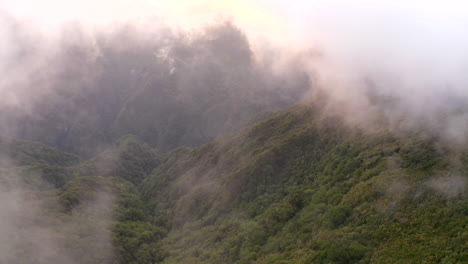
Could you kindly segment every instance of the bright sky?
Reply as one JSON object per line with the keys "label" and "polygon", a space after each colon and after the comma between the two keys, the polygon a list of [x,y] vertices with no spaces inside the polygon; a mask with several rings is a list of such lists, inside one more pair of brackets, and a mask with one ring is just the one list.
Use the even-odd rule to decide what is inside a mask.
{"label": "bright sky", "polygon": [[466,50],[468,46],[468,0],[462,0],[0,0],[0,9],[23,19],[27,18],[34,25],[42,25],[45,31],[66,21],[74,20],[89,26],[112,25],[116,21],[147,22],[149,18],[159,18],[166,24],[183,28],[191,28],[218,21],[224,18],[230,18],[252,39],[263,37],[282,47],[287,47],[286,51],[308,48],[317,48],[326,55],[326,61],[318,67],[324,79],[330,79],[334,81],[329,87],[341,87],[338,91],[347,97],[355,91],[348,91],[352,79],[370,75],[390,79],[394,76],[399,76],[399,85],[389,85],[388,90],[397,89],[403,94],[418,92],[427,95],[436,90],[428,88],[428,84],[438,85],[445,92],[446,87],[452,87],[465,94],[468,89],[468,54]]}
{"label": "bright sky", "polygon": [[231,18],[244,29],[268,35],[281,35],[285,38],[298,38],[298,35],[311,34],[339,31],[339,34],[346,34],[347,29],[352,32],[355,27],[366,27],[365,23],[388,23],[388,21],[397,21],[400,17],[404,19],[412,18],[413,22],[419,22],[439,27],[444,27],[448,24],[452,27],[457,27],[457,23],[465,29],[468,15],[468,1],[458,0],[40,0],[0,0],[0,6],[16,15],[33,18],[42,22],[51,24],[68,20],[78,20],[93,24],[109,23],[114,20],[124,20],[151,17],[159,17],[170,24],[174,24],[184,27],[207,23],[222,16]]}
{"label": "bright sky", "polygon": [[[427,63],[442,60],[448,65],[457,57],[461,56],[468,45],[468,1],[460,0],[40,0],[0,0],[0,7],[12,14],[48,25],[59,25],[64,21],[75,20],[91,25],[99,25],[112,24],[115,20],[126,21],[136,21],[148,18],[160,18],[167,24],[185,28],[197,27],[226,17],[230,18],[251,37],[264,37],[283,46],[293,44],[297,47],[302,48],[312,45],[320,48],[324,47],[342,60],[354,60],[353,56],[363,60],[365,65],[372,65],[372,60],[379,60],[384,52],[390,65],[394,56],[398,63],[415,60],[427,60]],[[447,52],[433,53],[442,50]]]}

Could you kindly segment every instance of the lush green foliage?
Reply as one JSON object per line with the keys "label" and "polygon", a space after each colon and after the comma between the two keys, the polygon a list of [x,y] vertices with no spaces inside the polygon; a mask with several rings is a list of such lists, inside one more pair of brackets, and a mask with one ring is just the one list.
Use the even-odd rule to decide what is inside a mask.
{"label": "lush green foliage", "polygon": [[27,141],[10,141],[0,152],[6,155],[12,153],[10,162],[4,165],[0,171],[0,185],[2,197],[16,204],[10,205],[3,200],[2,212],[11,216],[2,218],[7,220],[19,217],[24,220],[6,225],[14,239],[7,242],[15,249],[9,250],[7,255],[0,257],[0,261],[14,263],[154,263],[164,258],[165,252],[160,245],[161,237],[165,236],[166,230],[150,223],[149,211],[133,183],[139,181],[159,163],[159,153],[134,137],[130,136],[122,139],[112,147],[93,159],[77,164],[78,160],[73,158],[74,163],[70,163],[70,157],[76,157],[36,143]]}
{"label": "lush green foliage", "polygon": [[427,138],[416,134],[405,138],[397,138],[383,132],[369,135],[341,126],[339,120],[314,116],[314,110],[299,106],[295,110],[278,113],[276,117],[260,123],[245,133],[212,143],[196,149],[178,149],[169,154],[161,165],[147,178],[142,186],[145,199],[150,202],[159,224],[170,230],[163,242],[169,253],[164,263],[418,263],[460,263],[467,258],[466,231],[467,224],[466,189],[466,165],[459,162],[460,157],[467,159],[463,151],[440,147],[435,138]]}
{"label": "lush green foliage", "polygon": [[[71,239],[57,238],[62,244],[59,249],[83,263],[357,263],[463,263],[468,257],[467,233],[468,211],[466,194],[468,165],[468,153],[462,148],[452,148],[433,138],[415,134],[399,138],[383,132],[366,135],[356,130],[344,127],[338,119],[320,116],[312,108],[300,106],[290,110],[279,112],[242,133],[195,148],[179,148],[168,153],[162,158],[158,152],[133,136],[125,137],[93,159],[77,164],[77,160],[50,150],[34,143],[18,144],[17,157],[21,157],[20,166],[3,168],[0,172],[2,183],[11,183],[13,178],[21,178],[20,188],[34,194],[45,212],[35,220],[48,227],[56,226],[54,235],[66,234]],[[79,219],[70,223],[68,219]]]}
{"label": "lush green foliage", "polygon": [[0,138],[0,153],[4,156],[1,158],[8,158],[11,163],[10,165],[20,166],[36,164],[46,164],[58,166],[68,166],[77,164],[80,160],[78,156],[61,151],[57,149],[38,142],[18,140],[6,138]]}

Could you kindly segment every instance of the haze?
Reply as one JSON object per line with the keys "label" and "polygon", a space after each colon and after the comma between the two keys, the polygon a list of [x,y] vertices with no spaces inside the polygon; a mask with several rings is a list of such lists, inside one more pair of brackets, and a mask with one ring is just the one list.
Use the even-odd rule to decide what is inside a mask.
{"label": "haze", "polygon": [[[187,263],[181,260],[215,259],[260,261],[264,253],[273,248],[293,259],[303,253],[335,262],[337,251],[345,264],[372,257],[386,243],[407,253],[409,247],[394,242],[410,243],[414,252],[401,258],[453,253],[453,259],[462,258],[462,242],[463,205],[466,187],[468,123],[468,4],[461,1],[383,1],[189,0],[96,0],[66,1],[0,0],[0,205],[0,263],[144,263]],[[370,240],[363,227],[391,232],[396,224],[402,236],[393,241],[381,234]],[[328,236],[329,243],[304,244],[306,240],[327,238],[323,234],[343,229],[347,236]],[[358,224],[351,230],[346,219],[354,217]],[[419,215],[441,222],[423,221],[416,225]],[[440,248],[420,238],[431,236],[433,240]],[[306,234],[305,240],[290,240]],[[190,246],[170,242],[181,240]],[[443,232],[447,240],[435,236]],[[414,236],[414,243],[404,236]]]}
{"label": "haze", "polygon": [[[397,99],[395,109],[385,109],[386,115],[390,115],[392,120],[410,116],[427,119],[439,112],[449,112],[454,100],[467,104],[467,80],[468,56],[465,49],[468,43],[468,4],[461,1],[309,1],[258,0],[254,1],[218,1],[200,0],[152,1],[148,0],[128,1],[59,1],[55,0],[39,1],[0,1],[4,11],[30,26],[50,40],[52,35],[66,23],[79,23],[89,29],[102,28],[109,30],[122,23],[133,23],[147,26],[161,24],[188,30],[230,19],[247,34],[256,53],[261,54],[264,44],[277,48],[290,57],[312,50],[321,55],[301,62],[314,78],[332,99],[330,105],[340,105],[338,112],[353,112],[353,122],[361,123],[366,120],[373,107],[367,97],[369,82],[373,83],[376,94]],[[3,37],[3,52],[8,53],[8,41]]]}

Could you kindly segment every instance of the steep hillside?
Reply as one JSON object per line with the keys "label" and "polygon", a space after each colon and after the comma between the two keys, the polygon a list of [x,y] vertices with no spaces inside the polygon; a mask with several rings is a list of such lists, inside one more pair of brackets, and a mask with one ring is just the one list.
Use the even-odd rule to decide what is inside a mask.
{"label": "steep hillside", "polygon": [[64,152],[57,149],[38,142],[18,140],[7,138],[0,138],[0,153],[3,157],[8,158],[16,165],[20,166],[27,165],[31,165],[35,163],[45,163],[60,166],[68,166],[78,164],[80,160],[80,157],[75,155]]}
{"label": "steep hillside", "polygon": [[467,232],[468,214],[466,191],[468,180],[468,152],[466,148],[450,146],[427,133],[418,132],[398,137],[384,130],[369,135],[345,126],[340,119],[321,115],[313,106],[299,106],[278,112],[238,134],[212,142],[197,148],[182,147],[163,155],[134,136],[123,137],[97,156],[85,161],[39,143],[15,140],[2,143],[2,153],[11,159],[0,168],[2,218],[0,244],[0,263],[111,263],[140,264],[163,263],[463,263],[468,256]]}
{"label": "steep hillside", "polygon": [[74,155],[65,153],[36,142],[16,140],[4,141],[1,145],[2,162],[0,166],[0,217],[2,221],[0,225],[0,263],[41,263],[133,263],[153,263],[164,258],[164,253],[158,243],[166,231],[149,223],[149,213],[133,183],[141,181],[159,162],[159,153],[133,136],[127,136],[118,141],[110,148],[91,160],[81,161]]}
{"label": "steep hillside", "polygon": [[389,1],[185,0],[42,0],[0,0],[0,264],[430,264],[468,264],[468,1]]}
{"label": "steep hillside", "polygon": [[162,244],[169,254],[163,263],[461,263],[467,258],[467,203],[465,190],[467,186],[468,156],[465,150],[445,147],[435,138],[419,133],[398,138],[384,132],[367,135],[343,126],[338,119],[321,117],[310,107],[297,107],[292,110],[281,112],[269,120],[261,122],[241,135],[216,141],[196,149],[180,148],[170,153],[161,164],[142,184],[144,198],[151,204],[155,223],[170,230]]}

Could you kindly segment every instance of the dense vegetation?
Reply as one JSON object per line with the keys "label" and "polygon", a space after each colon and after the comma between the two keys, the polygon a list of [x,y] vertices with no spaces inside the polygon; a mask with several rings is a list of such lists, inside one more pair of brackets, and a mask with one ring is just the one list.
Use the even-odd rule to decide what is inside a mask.
{"label": "dense vegetation", "polygon": [[[83,263],[463,263],[468,257],[467,231],[468,211],[466,194],[468,166],[467,148],[452,146],[425,132],[417,132],[398,137],[384,131],[367,134],[343,125],[338,118],[323,116],[313,107],[299,106],[292,109],[278,112],[241,133],[220,139],[196,148],[181,147],[163,155],[134,136],[124,137],[96,157],[85,161],[41,144],[27,141],[2,141],[1,152],[14,153],[14,160],[1,168],[2,187],[13,186],[18,189],[24,208],[38,208],[37,212],[10,211],[26,220],[12,223],[18,232],[8,255],[0,247],[1,263],[49,263],[54,262]],[[45,240],[38,230],[47,230],[49,245],[33,246]],[[38,259],[37,251],[49,252]]]}
{"label": "dense vegetation", "polygon": [[317,117],[311,109],[300,107],[292,111],[287,111],[257,125],[241,135],[209,144],[197,149],[179,149],[169,154],[163,163],[146,180],[142,188],[145,197],[152,205],[158,224],[172,230],[162,242],[169,253],[164,263],[419,263],[460,263],[466,260],[467,212],[465,190],[467,184],[466,175],[468,167],[466,152],[441,147],[435,138],[418,134],[402,138],[396,138],[385,132],[369,135],[341,126],[338,119]]}

